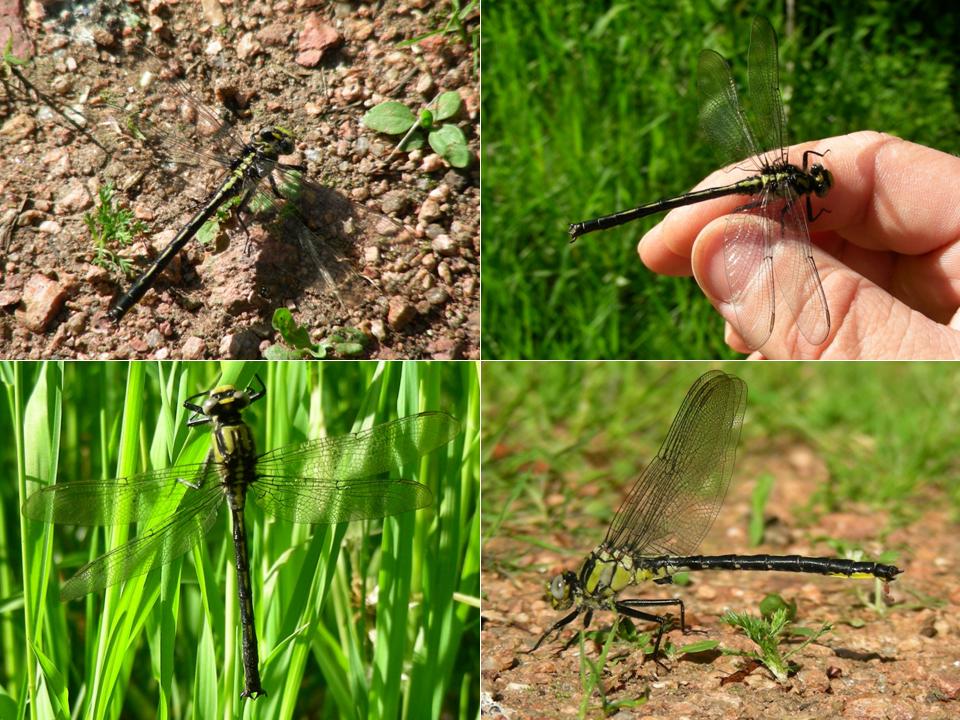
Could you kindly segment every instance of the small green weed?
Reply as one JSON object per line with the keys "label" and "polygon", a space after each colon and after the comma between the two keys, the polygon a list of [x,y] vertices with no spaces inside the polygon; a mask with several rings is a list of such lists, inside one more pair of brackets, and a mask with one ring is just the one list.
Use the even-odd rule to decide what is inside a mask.
{"label": "small green weed", "polygon": [[268,360],[287,360],[309,358],[323,359],[334,358],[350,358],[362,356],[365,352],[368,339],[365,334],[355,328],[344,328],[318,343],[312,343],[307,328],[297,324],[289,310],[285,308],[278,308],[274,313],[272,321],[273,328],[279,333],[283,341],[288,347],[281,345],[273,345],[265,350],[264,357]]}
{"label": "small green weed", "polygon": [[[721,616],[722,621],[732,626],[741,628],[745,633],[758,647],[759,652],[724,649],[725,654],[742,656],[763,664],[780,684],[785,682],[790,674],[796,670],[795,664],[790,662],[789,658],[831,630],[833,625],[825,623],[817,630],[791,626],[796,614],[796,603],[787,603],[778,596],[769,596],[760,604],[762,616],[758,617],[746,613],[728,612]],[[786,635],[805,636],[806,640],[786,653],[782,653],[779,643]]]}
{"label": "small green weed", "polygon": [[462,103],[459,93],[451,91],[440,94],[417,114],[405,105],[396,101],[388,101],[373,108],[365,114],[362,121],[365,126],[375,131],[391,135],[404,135],[396,147],[398,151],[410,150],[422,147],[425,140],[435,152],[442,156],[452,167],[463,168],[470,164],[471,157],[464,134],[457,126],[451,123],[436,124],[459,114]]}
{"label": "small green weed", "polygon": [[479,56],[480,38],[479,10],[480,6],[479,0],[471,0],[465,5],[461,7],[460,0],[451,0],[449,12],[445,24],[441,27],[429,32],[398,44],[399,47],[407,47],[418,43],[427,38],[436,36],[453,35],[457,36],[462,43],[470,48],[473,58],[474,74],[478,73],[480,68]]}
{"label": "small green weed", "polygon": [[94,242],[96,251],[93,263],[109,270],[118,270],[125,275],[129,273],[131,266],[130,261],[119,256],[108,248],[108,244],[116,244],[120,246],[128,246],[136,236],[147,231],[148,227],[141,221],[135,219],[131,210],[116,206],[114,198],[114,186],[110,182],[98,189],[99,205],[94,213],[84,213],[84,221]]}
{"label": "small green weed", "polygon": [[634,642],[640,642],[652,649],[649,633],[638,634],[629,620],[619,616],[614,626],[607,634],[599,656],[595,661],[591,660],[584,646],[584,635],[593,635],[593,633],[581,633],[579,638],[580,646],[580,681],[583,692],[578,714],[581,718],[586,717],[589,710],[589,702],[595,689],[600,697],[602,713],[606,716],[615,715],[619,710],[633,708],[645,704],[649,698],[649,687],[635,698],[617,701],[612,701],[607,697],[603,683],[603,672],[610,649],[615,638],[632,640]]}
{"label": "small green weed", "polygon": [[774,478],[770,473],[765,473],[758,478],[751,495],[751,512],[749,526],[749,541],[751,548],[762,544],[765,527],[764,520],[764,511],[774,483]]}

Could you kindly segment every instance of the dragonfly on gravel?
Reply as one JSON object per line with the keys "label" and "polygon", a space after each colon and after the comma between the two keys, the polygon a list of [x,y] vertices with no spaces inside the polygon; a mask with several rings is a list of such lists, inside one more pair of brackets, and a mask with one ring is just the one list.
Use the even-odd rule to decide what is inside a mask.
{"label": "dragonfly on gravel", "polygon": [[555,610],[573,609],[542,634],[530,651],[535,651],[550,635],[561,630],[582,613],[587,627],[595,611],[605,610],[658,625],[652,656],[656,660],[667,619],[643,610],[650,607],[678,606],[681,631],[686,631],[684,602],[678,598],[617,598],[629,586],[652,582],[659,585],[671,584],[677,572],[710,570],[767,571],[810,573],[851,578],[893,580],[902,570],[892,565],[830,557],[758,555],[693,555],[720,511],[731,478],[746,404],[746,386],[742,379],[714,369],[700,377],[689,390],[658,453],[641,474],[613,518],[602,543],[586,556],[578,572],[566,571],[554,577],[547,587],[547,598]]}
{"label": "dragonfly on gravel", "polygon": [[70,601],[174,561],[200,542],[215,521],[223,504],[230,506],[237,573],[245,686],[241,696],[255,698],[266,694],[261,684],[243,511],[247,492],[265,512],[289,522],[327,524],[379,518],[427,507],[433,499],[428,487],[411,480],[388,478],[388,473],[413,466],[421,456],[450,442],[460,431],[458,420],[443,412],[422,412],[351,434],[309,441],[256,455],[252,432],[241,417],[243,410],[266,395],[264,384],[256,377],[259,387],[242,389],[227,384],[189,398],[183,406],[191,412],[187,426],[211,425],[211,449],[204,463],[179,465],[106,481],[83,481],[49,485],[32,493],[23,505],[23,514],[31,520],[76,525],[120,525],[150,522],[147,530],[137,537],[85,565],[61,587],[61,600]]}
{"label": "dragonfly on gravel", "polygon": [[[132,113],[108,100],[104,101],[104,108],[117,114],[107,120],[115,129],[144,143],[162,162],[182,166],[208,166],[220,170],[220,179],[201,207],[134,282],[112,305],[106,315],[117,323],[147,292],[181,249],[218,215],[245,211],[282,215],[285,234],[295,238],[307,260],[306,264],[317,272],[326,288],[336,293],[336,283],[331,268],[341,275],[340,261],[329,245],[307,226],[308,218],[318,218],[325,226],[325,236],[338,234],[335,225],[342,225],[342,233],[352,237],[357,231],[369,234],[395,234],[402,225],[394,220],[351,201],[345,197],[308,179],[305,165],[281,163],[280,157],[294,153],[296,138],[292,131],[279,125],[264,125],[252,131],[244,142],[233,131],[233,119],[218,113],[194,97],[184,81],[170,80],[162,84],[163,100],[176,115],[151,121],[141,113]],[[150,83],[157,77],[168,78],[171,73],[154,57],[141,77],[141,85]]]}

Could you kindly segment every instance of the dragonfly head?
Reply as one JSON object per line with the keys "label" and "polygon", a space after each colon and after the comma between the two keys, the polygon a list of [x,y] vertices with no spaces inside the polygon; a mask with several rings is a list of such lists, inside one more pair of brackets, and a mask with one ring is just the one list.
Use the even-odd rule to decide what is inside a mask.
{"label": "dragonfly head", "polygon": [[294,136],[292,132],[278,126],[267,126],[262,128],[255,133],[254,144],[258,146],[262,152],[273,156],[280,155],[288,155],[292,153],[294,149]]}
{"label": "dragonfly head", "polygon": [[567,571],[555,576],[547,586],[547,598],[555,610],[563,610],[569,608],[574,604],[575,596],[579,595],[580,591],[580,584],[576,573],[570,571]]}
{"label": "dragonfly head", "polygon": [[246,390],[239,390],[231,385],[216,386],[201,405],[203,414],[209,417],[222,417],[236,415],[250,404],[251,400],[250,395]]}
{"label": "dragonfly head", "polygon": [[831,172],[823,167],[821,164],[818,163],[813,165],[810,171],[810,175],[814,180],[814,192],[819,197],[824,197],[833,186],[833,177]]}

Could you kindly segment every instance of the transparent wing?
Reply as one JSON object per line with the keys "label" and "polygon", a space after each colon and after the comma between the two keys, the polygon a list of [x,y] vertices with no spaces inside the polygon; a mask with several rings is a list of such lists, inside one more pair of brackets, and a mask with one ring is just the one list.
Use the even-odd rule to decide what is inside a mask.
{"label": "transparent wing", "polygon": [[257,460],[257,481],[249,488],[258,504],[270,513],[287,520],[306,523],[333,523],[382,517],[424,507],[431,502],[431,493],[425,486],[406,480],[389,480],[384,473],[416,463],[419,457],[449,442],[460,432],[459,421],[444,413],[428,412],[402,418],[357,433],[312,441],[268,452]]}
{"label": "transparent wing", "polygon": [[133,475],[128,477],[104,481],[87,481],[60,483],[44,487],[31,494],[24,503],[23,514],[32,520],[75,525],[111,525],[141,522],[174,512],[183,497],[185,488],[196,493],[188,484],[203,490],[218,485],[216,466],[206,463],[180,465]]}
{"label": "transparent wing", "polygon": [[67,601],[81,597],[91,592],[98,591],[123,580],[139,576],[168,563],[183,555],[201,540],[216,519],[219,509],[223,502],[223,493],[219,487],[213,486],[200,490],[188,490],[184,495],[178,511],[163,522],[143,534],[85,565],[61,587],[61,600]]}
{"label": "transparent wing", "polygon": [[736,320],[735,324],[737,332],[751,349],[760,349],[770,337],[775,321],[774,252],[771,241],[772,227],[764,220],[763,215],[771,204],[772,191],[768,188],[746,208],[727,217],[723,239],[724,264],[729,288],[729,304],[734,308]]}
{"label": "transparent wing", "polygon": [[700,102],[700,121],[701,131],[708,141],[717,148],[718,155],[726,162],[735,162],[752,159],[755,165],[759,149],[750,129],[740,104],[728,63],[722,56],[712,50],[705,50],[700,53],[697,83]]}
{"label": "transparent wing", "polygon": [[752,111],[753,129],[759,142],[758,150],[774,155],[778,161],[787,162],[786,149],[787,141],[782,100],[779,89],[777,37],[774,30],[766,18],[758,16],[754,20],[752,28],[748,65],[748,84],[750,107]]}
{"label": "transparent wing", "polygon": [[637,555],[688,555],[694,552],[710,527],[723,501],[732,473],[746,402],[746,385],[741,379],[719,371],[710,371],[699,378],[689,390],[657,455],[644,471],[619,509],[606,535],[605,545]]}
{"label": "transparent wing", "polygon": [[803,336],[813,345],[821,345],[827,338],[830,327],[829,311],[825,295],[812,253],[812,247],[804,210],[801,206],[801,199],[792,191],[788,197],[780,197],[772,203],[766,212],[773,236],[773,266],[776,272],[777,284]]}
{"label": "transparent wing", "polygon": [[272,182],[261,183],[260,188],[249,203],[249,208],[256,213],[276,213],[280,227],[280,234],[295,241],[305,262],[299,265],[320,278],[322,286],[339,297],[338,287],[342,278],[351,271],[351,265],[345,257],[359,235],[369,238],[396,234],[403,226],[391,219],[360,207],[333,189],[323,187],[309,180],[298,168],[276,164],[272,173]]}
{"label": "transparent wing", "polygon": [[147,146],[162,161],[191,166],[216,164],[226,166],[243,151],[244,143],[237,137],[227,116],[219,114],[194,96],[186,83],[172,77],[172,72],[159,58],[149,53],[137,80],[150,79],[147,90],[156,100],[148,105],[121,107],[108,97],[105,107],[115,116],[115,122],[124,132]]}

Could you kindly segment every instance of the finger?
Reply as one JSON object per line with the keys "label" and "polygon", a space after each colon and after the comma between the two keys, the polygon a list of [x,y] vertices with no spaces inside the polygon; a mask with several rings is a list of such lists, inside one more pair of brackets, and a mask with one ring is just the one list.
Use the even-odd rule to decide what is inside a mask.
{"label": "finger", "polygon": [[[764,357],[775,359],[829,358],[844,359],[943,359],[960,357],[960,314],[953,319],[954,327],[941,324],[912,309],[892,295],[815,247],[814,256],[829,304],[832,325],[827,340],[822,346],[812,346],[802,336],[789,310],[778,293],[775,325],[770,338],[760,349]],[[721,220],[708,224],[695,243],[692,262],[695,278],[707,296],[728,323],[736,324],[737,316],[730,299],[722,246],[725,223]],[[743,352],[744,347],[738,338],[733,338],[732,348]]]}

